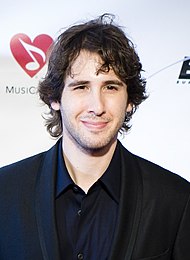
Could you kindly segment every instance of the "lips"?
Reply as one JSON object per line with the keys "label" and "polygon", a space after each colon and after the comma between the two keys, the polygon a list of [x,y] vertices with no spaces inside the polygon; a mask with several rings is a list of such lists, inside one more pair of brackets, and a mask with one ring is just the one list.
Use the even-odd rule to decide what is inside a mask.
{"label": "lips", "polygon": [[81,120],[81,121],[85,126],[86,127],[93,130],[101,130],[105,128],[107,126],[108,122],[106,121],[107,122],[103,121],[91,121]]}

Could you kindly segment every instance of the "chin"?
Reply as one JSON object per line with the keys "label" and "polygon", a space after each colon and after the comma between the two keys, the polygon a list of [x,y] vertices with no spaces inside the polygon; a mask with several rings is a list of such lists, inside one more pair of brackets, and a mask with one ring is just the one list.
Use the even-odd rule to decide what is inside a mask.
{"label": "chin", "polygon": [[86,153],[94,154],[97,153],[102,153],[107,152],[117,139],[113,138],[115,139],[103,142],[102,141],[100,142],[86,142],[81,145],[80,145],[83,151],[86,151]]}

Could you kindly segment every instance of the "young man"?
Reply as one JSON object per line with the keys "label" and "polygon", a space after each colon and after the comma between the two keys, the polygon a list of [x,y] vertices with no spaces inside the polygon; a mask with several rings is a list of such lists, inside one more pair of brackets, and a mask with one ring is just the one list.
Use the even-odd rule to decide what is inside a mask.
{"label": "young man", "polygon": [[0,169],[0,259],[9,260],[43,259],[48,260],[70,259],[105,260],[155,259],[190,260],[190,254],[189,244],[190,238],[190,207],[188,203],[190,191],[190,184],[180,177],[154,164],[132,154],[124,148],[117,139],[118,132],[128,130],[131,117],[140,103],[146,99],[145,87],[146,83],[141,77],[142,66],[133,45],[118,25],[114,25],[111,15],[105,15],[86,23],[73,26],[60,35],[51,52],[47,74],[44,80],[39,84],[39,92],[41,99],[50,107],[50,114],[46,122],[48,130],[53,137],[60,137],[56,145],[48,151]]}

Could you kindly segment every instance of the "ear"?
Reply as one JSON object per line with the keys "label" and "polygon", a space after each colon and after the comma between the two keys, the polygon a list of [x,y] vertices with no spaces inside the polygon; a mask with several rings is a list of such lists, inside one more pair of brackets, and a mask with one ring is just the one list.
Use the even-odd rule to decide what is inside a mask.
{"label": "ear", "polygon": [[60,103],[59,102],[55,102],[55,101],[51,103],[51,108],[56,111],[60,110]]}
{"label": "ear", "polygon": [[126,110],[126,112],[131,112],[133,108],[133,104],[132,103],[128,103]]}

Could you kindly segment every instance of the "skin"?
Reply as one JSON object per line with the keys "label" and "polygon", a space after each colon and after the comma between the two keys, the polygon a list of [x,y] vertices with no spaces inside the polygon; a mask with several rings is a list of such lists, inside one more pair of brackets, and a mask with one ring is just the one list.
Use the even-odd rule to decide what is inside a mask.
{"label": "skin", "polygon": [[64,157],[71,179],[87,192],[91,185],[104,173],[110,162],[116,146],[118,132],[124,121],[126,112],[132,111],[132,104],[128,103],[127,85],[118,78],[112,69],[107,72],[97,72],[103,62],[97,54],[88,52],[83,50],[74,62],[71,69],[71,75],[67,75],[60,103],[54,101],[51,105],[53,109],[61,111],[63,127],[63,149]]}

